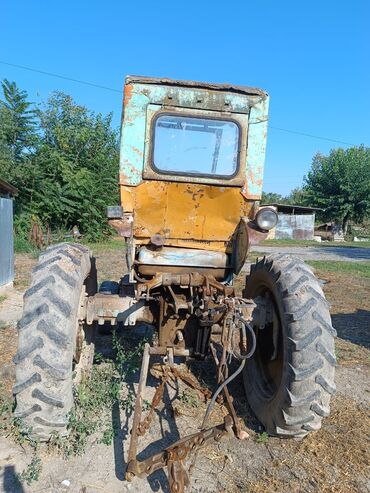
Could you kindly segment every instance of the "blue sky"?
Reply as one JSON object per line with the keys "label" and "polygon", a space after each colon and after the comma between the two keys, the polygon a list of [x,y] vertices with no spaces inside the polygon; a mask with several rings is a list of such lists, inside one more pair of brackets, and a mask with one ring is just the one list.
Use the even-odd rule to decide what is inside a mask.
{"label": "blue sky", "polygon": [[[256,1],[236,0],[228,2],[187,0],[126,2],[122,0],[86,1],[9,0],[3,3],[0,24],[0,60],[92,82],[120,90],[126,74],[161,76],[175,78],[251,85],[266,89],[271,96],[270,126],[336,139],[349,143],[370,145],[370,32],[369,28],[370,4],[367,0]],[[318,151],[325,153],[341,144],[307,137],[269,128],[264,190],[285,194],[301,183],[310,166],[313,155]],[[113,110],[115,125],[119,125],[122,102],[120,93],[98,89],[0,64],[0,79],[6,77],[28,91],[31,99],[36,102],[45,101],[52,91],[58,89],[72,95],[77,102],[103,114]]]}

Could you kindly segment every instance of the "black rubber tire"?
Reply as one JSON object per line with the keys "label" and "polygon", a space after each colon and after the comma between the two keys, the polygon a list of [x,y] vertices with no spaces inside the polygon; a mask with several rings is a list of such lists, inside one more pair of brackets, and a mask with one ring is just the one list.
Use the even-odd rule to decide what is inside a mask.
{"label": "black rubber tire", "polygon": [[[244,381],[248,401],[254,413],[270,435],[282,437],[304,437],[308,432],[320,429],[322,418],[329,415],[329,401],[335,390],[334,378],[336,361],[334,347],[335,330],[332,326],[328,303],[320,286],[310,267],[301,260],[287,255],[283,254],[265,257],[252,266],[250,274],[247,278],[244,296],[248,298],[255,298],[268,290],[280,322],[279,345],[279,355],[275,368],[279,367],[277,383],[265,371],[263,365],[267,366],[265,353],[268,349],[268,339],[263,339],[262,330],[257,330],[257,349],[255,355],[247,362],[244,373]],[[273,388],[271,394],[265,389]]]}
{"label": "black rubber tire", "polygon": [[14,358],[16,369],[16,383],[12,389],[16,399],[15,417],[21,418],[23,426],[31,430],[31,435],[43,441],[49,439],[53,430],[62,435],[67,435],[68,414],[73,406],[73,361],[75,350],[77,315],[83,284],[90,293],[95,289],[96,280],[92,274],[92,262],[88,248],[78,244],[63,243],[48,248],[40,257],[37,266],[33,269],[30,288],[24,293],[24,302],[23,315],[18,324],[18,350]]}

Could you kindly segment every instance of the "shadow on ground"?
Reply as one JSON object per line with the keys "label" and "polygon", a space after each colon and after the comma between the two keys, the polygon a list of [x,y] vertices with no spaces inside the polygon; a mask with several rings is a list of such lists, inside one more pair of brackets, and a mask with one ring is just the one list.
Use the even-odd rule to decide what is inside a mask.
{"label": "shadow on ground", "polygon": [[349,313],[338,313],[332,315],[332,322],[340,338],[364,347],[370,349],[370,311],[359,309],[355,312]]}
{"label": "shadow on ground", "polygon": [[[181,438],[174,414],[173,405],[179,396],[178,383],[168,382],[172,387],[171,393],[166,386],[163,399],[164,407],[156,409],[154,418],[159,424],[159,433],[153,434],[153,440],[143,448],[140,445],[140,438],[138,445],[138,460],[144,460],[161,451]],[[133,408],[127,408],[124,417],[120,412],[120,407],[117,401],[112,407],[112,423],[116,433],[114,444],[115,471],[117,479],[124,481],[127,464],[127,448],[130,437],[130,418],[132,418]],[[234,399],[234,405],[238,416],[242,418],[247,428],[257,431],[261,431],[261,426],[249,408],[245,395],[242,377],[239,375],[229,386],[230,393]],[[190,370],[202,386],[210,389],[213,394],[217,388],[217,369],[211,357],[208,357],[205,361],[195,360],[189,360],[187,364]],[[150,339],[150,334],[145,328],[140,332],[122,328],[119,332],[122,341],[126,347],[135,347],[144,339]],[[158,491],[169,492],[166,471],[159,470],[148,476],[147,480],[152,491]],[[96,343],[96,351],[106,358],[114,358],[114,352],[112,348],[112,338],[108,333],[98,336]],[[127,383],[131,391],[135,391],[134,384],[138,384],[139,372],[137,370]],[[149,374],[147,382],[148,387],[155,388],[160,382]],[[229,369],[231,375],[238,367],[238,362],[234,362]],[[150,366],[161,360],[157,357],[151,357]],[[187,433],[194,433],[197,429],[191,428]],[[208,425],[212,426],[219,423],[213,422]],[[142,418],[148,413],[143,412]],[[151,436],[150,428],[147,433]],[[184,361],[179,359],[179,363]]]}
{"label": "shadow on ground", "polygon": [[3,485],[1,491],[4,493],[24,493],[25,491],[23,487],[19,481],[15,472],[15,467],[12,465],[5,466],[2,474],[3,478]]}

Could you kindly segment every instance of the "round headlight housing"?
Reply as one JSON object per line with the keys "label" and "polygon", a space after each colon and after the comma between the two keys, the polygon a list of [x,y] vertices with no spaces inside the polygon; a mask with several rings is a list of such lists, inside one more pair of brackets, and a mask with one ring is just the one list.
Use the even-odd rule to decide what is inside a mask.
{"label": "round headlight housing", "polygon": [[276,211],[272,208],[268,207],[264,207],[266,208],[261,208],[258,212],[256,216],[256,222],[259,228],[265,230],[270,230],[275,227],[278,221],[278,215]]}

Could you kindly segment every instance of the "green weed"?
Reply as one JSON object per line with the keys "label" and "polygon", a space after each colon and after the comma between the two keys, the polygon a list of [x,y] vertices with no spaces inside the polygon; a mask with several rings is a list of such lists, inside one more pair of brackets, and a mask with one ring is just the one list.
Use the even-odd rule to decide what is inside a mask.
{"label": "green weed", "polygon": [[[68,427],[69,434],[66,438],[54,432],[48,444],[49,448],[60,451],[66,458],[76,455],[82,455],[85,451],[89,438],[95,433],[97,442],[107,445],[111,444],[117,433],[116,424],[111,421],[111,410],[114,405],[130,409],[134,407],[135,397],[134,392],[128,389],[125,381],[138,370],[145,341],[133,350],[126,350],[119,338],[113,332],[113,345],[116,355],[114,360],[105,359],[98,354],[95,359],[99,364],[94,365],[90,377],[74,388],[75,405],[70,413]],[[8,436],[12,436],[15,442],[23,446],[28,445],[33,449],[31,462],[17,477],[20,482],[30,484],[38,479],[41,472],[42,464],[39,454],[39,441],[32,439],[32,429],[25,428],[20,420],[14,418],[13,413],[14,402],[0,383],[0,434]]]}
{"label": "green weed", "polygon": [[117,431],[110,423],[105,430],[103,432],[102,436],[99,442],[108,446],[110,445],[117,434]]}
{"label": "green weed", "polygon": [[138,370],[140,363],[144,342],[133,350],[126,349],[114,331],[112,341],[115,354],[115,360],[104,359],[101,355],[97,354],[95,358],[96,363],[93,367],[90,378],[75,387],[74,392],[75,406],[70,414],[68,428],[70,434],[66,437],[61,437],[57,434],[53,435],[50,446],[59,449],[65,457],[84,454],[90,436],[97,433],[97,441],[107,445],[111,443],[117,431],[111,421],[111,409],[116,403],[120,408],[132,409],[135,401],[135,394],[127,388],[126,382],[129,377]]}
{"label": "green weed", "polygon": [[38,448],[34,453],[33,457],[30,463],[21,473],[17,474],[17,478],[20,483],[26,482],[29,486],[33,482],[38,480],[42,469],[42,464],[41,459],[38,453]]}
{"label": "green weed", "polygon": [[257,437],[257,443],[264,444],[266,444],[268,441],[269,436],[267,432],[264,431],[264,432],[259,433]]}
{"label": "green weed", "polygon": [[14,249],[15,253],[30,253],[34,255],[38,255],[40,253],[38,249],[33,245],[23,236],[17,233],[14,237]]}
{"label": "green weed", "polygon": [[142,407],[142,411],[145,412],[150,410],[152,406],[151,402],[145,399],[143,402]]}
{"label": "green weed", "polygon": [[100,242],[90,242],[82,241],[83,244],[85,244],[95,253],[103,252],[109,250],[122,250],[126,248],[126,245],[123,239],[119,237],[114,237],[114,236],[110,238]]}
{"label": "green weed", "polygon": [[199,404],[197,396],[193,393],[188,390],[185,390],[180,394],[179,399],[182,403],[189,407],[193,407],[194,408],[198,407]]}

